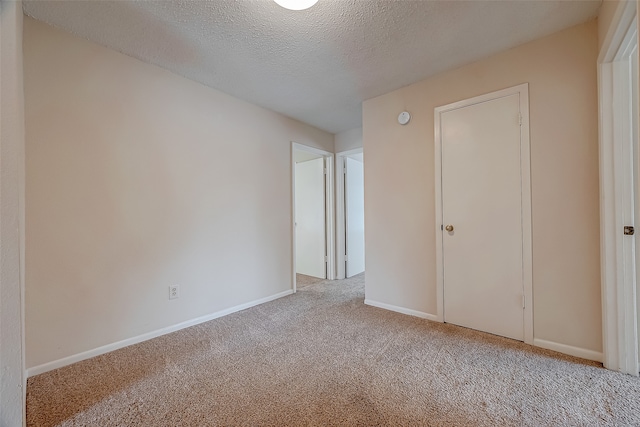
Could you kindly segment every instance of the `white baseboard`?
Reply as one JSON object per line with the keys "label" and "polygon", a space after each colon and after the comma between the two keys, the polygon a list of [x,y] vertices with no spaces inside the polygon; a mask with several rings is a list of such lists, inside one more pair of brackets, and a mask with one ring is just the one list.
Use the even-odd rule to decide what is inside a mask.
{"label": "white baseboard", "polygon": [[534,338],[533,345],[539,347],[546,349],[555,351],[572,356],[594,361],[601,362],[603,361],[603,353],[563,344],[545,340]]}
{"label": "white baseboard", "polygon": [[[578,347],[568,345],[540,339],[534,338],[533,345],[539,347],[576,357],[599,362],[603,362],[603,353]],[[409,309],[392,305],[371,300],[365,299],[365,304],[376,307],[405,314],[430,320],[440,322],[440,321],[436,315],[431,314]]]}
{"label": "white baseboard", "polygon": [[367,299],[365,299],[364,303],[371,306],[388,310],[412,316],[434,321],[439,321],[436,315],[431,314],[401,307],[379,302]]}
{"label": "white baseboard", "polygon": [[26,378],[30,377],[56,369],[119,349],[186,328],[218,318],[258,305],[292,294],[294,290],[288,290],[283,292],[236,306],[180,323],[120,341],[50,362],[26,369]]}

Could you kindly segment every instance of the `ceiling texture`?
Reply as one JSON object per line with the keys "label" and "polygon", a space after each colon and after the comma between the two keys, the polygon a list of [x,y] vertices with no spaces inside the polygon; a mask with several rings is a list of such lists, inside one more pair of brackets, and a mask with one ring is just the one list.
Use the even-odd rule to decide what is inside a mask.
{"label": "ceiling texture", "polygon": [[161,67],[241,99],[281,113],[329,132],[336,133],[362,126],[362,101],[416,82],[433,75],[471,62],[597,17],[601,1],[552,0],[470,1],[396,0],[320,0],[312,8],[302,11],[285,10],[271,0],[237,0],[107,1],[103,0],[65,1],[28,0],[23,3],[24,12],[31,17],[141,60]]}

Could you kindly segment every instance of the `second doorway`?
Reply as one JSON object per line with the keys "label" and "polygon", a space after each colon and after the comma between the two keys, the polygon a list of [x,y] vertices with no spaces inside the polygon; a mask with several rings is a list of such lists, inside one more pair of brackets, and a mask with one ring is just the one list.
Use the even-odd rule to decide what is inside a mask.
{"label": "second doorway", "polygon": [[337,200],[338,264],[337,278],[348,278],[363,273],[365,269],[365,241],[364,232],[365,228],[364,215],[364,162],[363,149],[358,149],[337,153]]}

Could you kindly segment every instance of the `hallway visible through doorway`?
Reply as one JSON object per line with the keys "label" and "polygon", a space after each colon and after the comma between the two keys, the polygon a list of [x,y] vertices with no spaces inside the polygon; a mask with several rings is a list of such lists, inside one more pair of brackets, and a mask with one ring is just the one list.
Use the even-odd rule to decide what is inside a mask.
{"label": "hallway visible through doorway", "polygon": [[296,289],[298,274],[323,279],[335,279],[334,262],[335,251],[334,235],[333,170],[334,158],[332,153],[295,143],[292,143],[291,159],[292,163],[292,230],[293,234],[292,245],[293,266],[292,277],[294,293]]}

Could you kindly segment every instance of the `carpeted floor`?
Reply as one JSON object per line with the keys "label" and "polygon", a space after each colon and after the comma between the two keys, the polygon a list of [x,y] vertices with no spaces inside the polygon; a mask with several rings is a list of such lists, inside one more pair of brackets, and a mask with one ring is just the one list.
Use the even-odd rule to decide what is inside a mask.
{"label": "carpeted floor", "polygon": [[363,275],[343,281],[324,281],[301,288],[297,294],[28,379],[27,414],[28,426],[333,426],[561,426],[640,426],[640,379],[605,370],[600,365],[542,350],[514,341],[450,325],[431,322],[363,305]]}
{"label": "carpeted floor", "polygon": [[297,273],[296,276],[296,286],[298,290],[304,287],[322,282],[324,279],[319,278],[311,276],[301,274]]}

